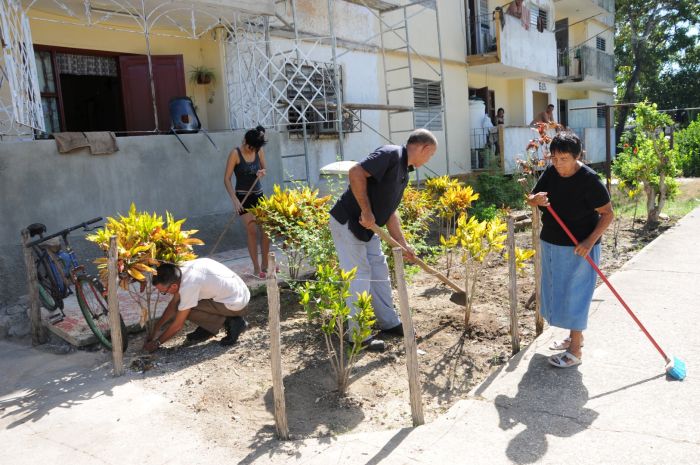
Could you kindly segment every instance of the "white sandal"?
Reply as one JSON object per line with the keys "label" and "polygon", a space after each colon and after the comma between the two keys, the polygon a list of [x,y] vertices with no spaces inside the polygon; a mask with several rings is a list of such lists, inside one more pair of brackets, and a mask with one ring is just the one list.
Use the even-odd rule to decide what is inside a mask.
{"label": "white sandal", "polygon": [[[549,347],[550,350],[568,350],[571,341],[570,336],[566,338],[561,340],[553,340]],[[584,343],[581,343],[580,347],[584,347]]]}
{"label": "white sandal", "polygon": [[[567,351],[562,353],[554,355],[548,358],[548,362],[552,365],[558,368],[567,368],[582,364],[582,362],[579,358]],[[568,363],[567,360],[571,362],[572,363]]]}

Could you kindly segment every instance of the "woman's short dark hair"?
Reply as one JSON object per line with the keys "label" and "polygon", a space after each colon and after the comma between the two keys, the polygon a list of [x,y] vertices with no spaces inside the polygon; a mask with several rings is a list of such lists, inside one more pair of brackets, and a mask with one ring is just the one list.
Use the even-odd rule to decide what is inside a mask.
{"label": "woman's short dark hair", "polygon": [[552,154],[559,153],[570,153],[574,158],[578,158],[581,154],[582,146],[580,139],[573,131],[562,131],[554,136],[550,144],[549,149]]}
{"label": "woman's short dark hair", "polygon": [[503,111],[504,113],[504,109],[502,108],[498,108],[497,113],[501,112]]}
{"label": "woman's short dark hair", "polygon": [[245,143],[251,147],[257,150],[264,146],[266,144],[265,135],[265,128],[259,125],[255,129],[251,129],[246,132],[244,138]]}
{"label": "woman's short dark hair", "polygon": [[161,284],[164,285],[169,286],[173,284],[179,284],[181,280],[181,271],[178,266],[170,263],[163,263],[157,267],[156,272],[157,274],[153,275],[152,280],[152,284],[155,285]]}

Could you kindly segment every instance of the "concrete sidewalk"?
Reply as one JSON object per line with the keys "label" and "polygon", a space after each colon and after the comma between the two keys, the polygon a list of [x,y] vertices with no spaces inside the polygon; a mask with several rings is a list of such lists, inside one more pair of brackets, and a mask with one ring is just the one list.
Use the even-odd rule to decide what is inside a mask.
{"label": "concrete sidewalk", "polygon": [[[75,465],[99,463],[200,464],[238,463],[273,464],[510,464],[700,464],[700,399],[700,381],[693,369],[700,352],[696,311],[700,286],[700,251],[695,242],[700,233],[700,209],[696,209],[612,276],[611,281],[664,349],[686,360],[690,376],[683,382],[669,381],[664,374],[663,361],[606,287],[596,290],[582,365],[565,371],[547,365],[548,342],[563,335],[560,330],[550,330],[474,390],[470,399],[461,401],[435,422],[416,428],[280,443],[261,450],[228,450],[204,438],[193,417],[156,394],[141,387],[135,375],[112,379],[105,368],[94,368],[100,362],[108,362],[104,354],[79,353],[60,357],[0,341],[0,438],[3,463],[23,464],[68,462]],[[155,441],[171,446],[154,448]]]}
{"label": "concrete sidewalk", "polygon": [[296,444],[296,457],[291,461],[287,455],[272,455],[254,463],[337,464],[565,464],[700,464],[700,379],[693,370],[700,355],[700,344],[697,335],[700,294],[700,248],[696,245],[700,232],[700,209],[696,209],[638,254],[609,280],[663,348],[685,360],[689,369],[689,377],[682,382],[666,379],[663,360],[606,287],[599,287],[595,294],[584,351],[584,363],[577,368],[559,369],[549,366],[546,359],[552,352],[547,349],[551,340],[565,335],[561,330],[550,329],[472,392],[472,398],[458,403],[445,415],[433,423],[418,428],[340,436],[329,441],[308,440]]}

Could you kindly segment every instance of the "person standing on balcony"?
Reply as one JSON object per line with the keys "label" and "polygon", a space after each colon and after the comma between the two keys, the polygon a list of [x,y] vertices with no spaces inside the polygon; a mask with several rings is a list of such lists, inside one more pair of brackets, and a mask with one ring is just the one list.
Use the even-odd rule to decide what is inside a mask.
{"label": "person standing on balcony", "polygon": [[556,124],[553,114],[555,108],[553,104],[549,104],[544,111],[540,112],[533,120],[529,125],[534,125],[538,123],[543,123]]}
{"label": "person standing on balcony", "polygon": [[[583,258],[589,255],[595,263],[599,262],[601,250],[600,239],[615,218],[608,192],[596,173],[580,161],[582,150],[581,140],[571,131],[563,131],[553,137],[550,146],[552,164],[544,171],[527,199],[528,205],[539,207],[543,213],[540,237],[542,248],[539,260],[542,265],[542,292],[541,313],[550,325],[570,330],[567,338],[552,343],[550,350],[564,351],[549,357],[549,363],[559,368],[566,368],[580,364],[582,358],[583,332],[586,328],[590,304],[596,284],[596,272]],[[576,247],[546,208],[551,205],[579,242]]]}
{"label": "person standing on balcony", "polygon": [[505,120],[504,109],[502,108],[498,108],[496,116],[496,124],[499,125],[503,125],[505,124]]}
{"label": "person standing on balcony", "polygon": [[[267,270],[267,258],[270,247],[270,239],[260,230],[261,240],[262,267],[258,258],[258,234],[259,228],[253,215],[246,210],[257,205],[263,194],[260,179],[266,175],[266,165],[263,147],[266,143],[265,136],[265,129],[261,126],[254,128],[245,132],[243,144],[231,151],[228,158],[225,172],[224,183],[233,204],[234,209],[242,218],[246,228],[248,249],[253,265],[253,275],[258,278],[265,279]],[[235,172],[236,184],[234,189],[230,179]]]}
{"label": "person standing on balcony", "polygon": [[[367,292],[372,295],[372,304],[379,327],[385,334],[403,336],[403,326],[393,307],[390,278],[386,258],[382,251],[380,238],[369,229],[374,225],[387,227],[389,234],[404,248],[406,257],[410,260],[416,255],[406,242],[402,231],[399,217],[396,212],[409,181],[409,171],[427,163],[437,150],[437,138],[427,129],[417,129],[410,134],[405,146],[387,145],[378,148],[349,170],[349,186],[330,211],[329,225],[338,256],[340,268],[344,270],[357,269],[355,278],[351,281],[347,302],[353,316],[357,310],[354,304],[358,293]],[[370,338],[362,343],[367,350],[382,351],[386,348],[383,340]],[[356,326],[349,325],[348,332],[356,330]],[[347,340],[353,339],[348,335]]]}
{"label": "person standing on balcony", "polygon": [[506,13],[517,18],[521,20],[522,26],[527,30],[529,30],[530,15],[530,11],[524,4],[523,0],[515,0],[507,7]]}

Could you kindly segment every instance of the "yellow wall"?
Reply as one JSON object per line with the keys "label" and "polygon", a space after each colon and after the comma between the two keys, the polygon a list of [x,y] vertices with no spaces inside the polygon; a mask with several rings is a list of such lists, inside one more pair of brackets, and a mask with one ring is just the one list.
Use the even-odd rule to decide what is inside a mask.
{"label": "yellow wall", "polygon": [[[225,80],[223,75],[218,43],[212,40],[210,34],[198,40],[150,35],[151,55],[182,55],[185,69],[187,93],[194,101],[203,125],[211,130],[228,128],[225,108],[224,89]],[[143,33],[118,31],[101,28],[66,24],[61,22],[64,18],[30,10],[30,25],[34,44],[83,49],[138,54],[146,54],[146,42]],[[194,66],[203,66],[213,69],[217,79],[214,85],[199,85],[189,82],[188,71]],[[213,104],[207,103],[212,91],[214,91]],[[49,22],[38,18],[50,19],[55,22]]]}

